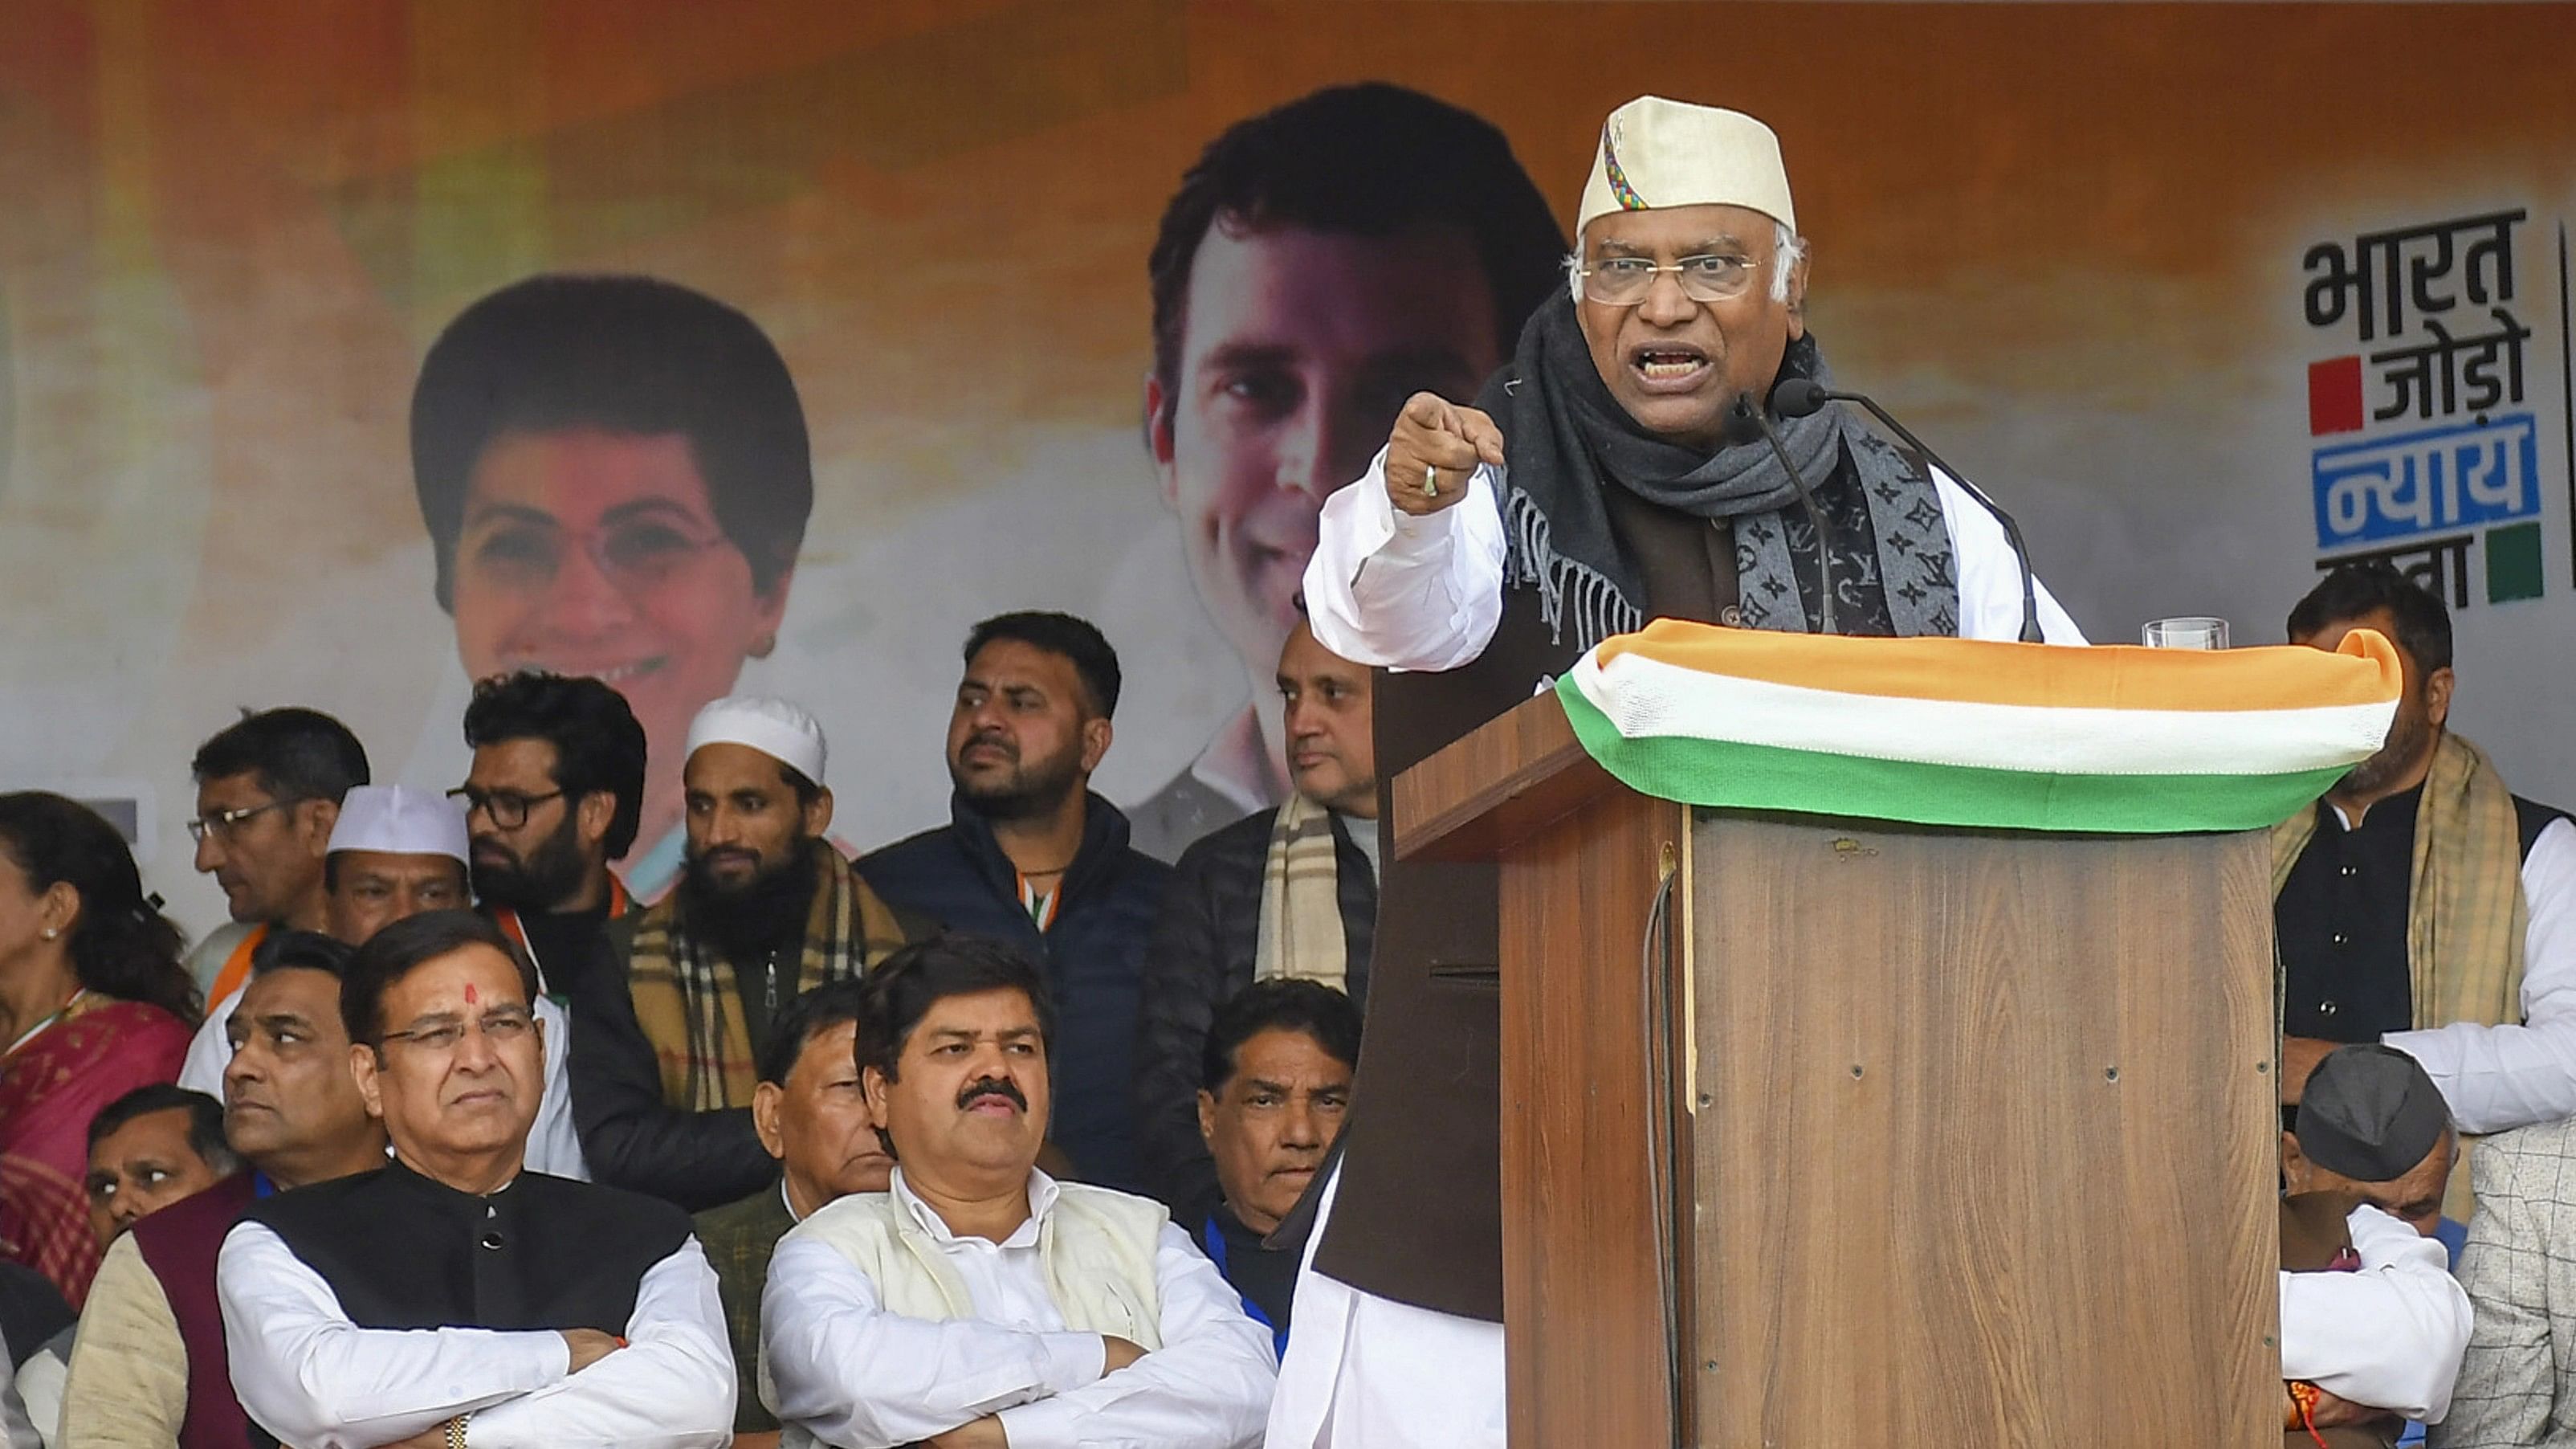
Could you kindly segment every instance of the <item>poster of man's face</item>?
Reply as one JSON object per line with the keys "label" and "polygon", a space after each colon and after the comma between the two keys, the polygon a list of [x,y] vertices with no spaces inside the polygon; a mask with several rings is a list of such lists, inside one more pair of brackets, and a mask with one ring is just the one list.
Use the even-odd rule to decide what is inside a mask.
{"label": "poster of man's face", "polygon": [[1466,403],[1507,358],[1522,322],[1555,282],[1565,243],[1549,210],[1498,131],[1468,113],[1402,87],[1367,85],[1326,89],[1232,126],[1208,146],[1167,207],[1152,260],[1157,361],[1145,387],[1148,444],[1203,608],[1239,658],[1250,700],[1184,775],[1136,811],[1139,845],[1168,855],[1229,816],[1280,801],[1287,789],[1272,676],[1297,616],[1297,596],[1325,498],[1365,470],[1409,395],[1425,390]]}

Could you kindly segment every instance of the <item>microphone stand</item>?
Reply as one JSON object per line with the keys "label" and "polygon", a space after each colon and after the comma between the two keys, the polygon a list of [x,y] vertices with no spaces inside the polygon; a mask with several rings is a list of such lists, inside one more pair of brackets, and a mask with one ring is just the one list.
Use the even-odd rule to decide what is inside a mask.
{"label": "microphone stand", "polygon": [[1832,401],[1862,406],[1876,420],[1935,467],[1998,521],[2016,558],[2022,597],[2021,642],[2044,642],[2036,611],[2034,571],[2017,522],[1977,485],[1944,460],[1873,399],[1864,394],[1829,390],[1809,379],[1793,378],[1775,388],[1771,399],[1785,417],[1805,417]]}
{"label": "microphone stand", "polygon": [[1838,634],[1830,544],[1826,523],[1808,485],[1786,451],[1781,439],[1766,417],[1764,409],[1753,404],[1748,394],[1739,396],[1730,413],[1726,431],[1729,441],[1750,441],[1751,432],[1757,430],[1784,469],[1815,532],[1819,572],[1820,596],[1819,622],[1822,634]]}

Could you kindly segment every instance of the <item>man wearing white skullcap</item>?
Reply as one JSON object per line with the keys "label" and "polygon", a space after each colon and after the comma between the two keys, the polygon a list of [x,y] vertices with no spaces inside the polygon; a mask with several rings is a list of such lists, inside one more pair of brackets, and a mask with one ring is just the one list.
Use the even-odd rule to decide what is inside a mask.
{"label": "man wearing white skullcap", "polygon": [[[345,793],[324,860],[330,934],[354,949],[391,922],[430,911],[469,906],[469,843],[463,802],[420,787],[360,785]],[[545,1066],[539,1113],[529,1141],[529,1162],[534,1169],[577,1179],[589,1176],[573,1121],[567,1065],[570,1033],[569,1015],[553,1000],[541,998],[536,1013],[545,1023]],[[223,1069],[233,1052],[226,1028],[241,998],[238,993],[214,1009],[200,1029],[181,1074],[181,1084],[221,1096]]]}
{"label": "man wearing white skullcap", "polygon": [[[1832,384],[1806,316],[1809,264],[1777,135],[1753,116],[1644,96],[1606,118],[1584,189],[1566,286],[1526,322],[1513,358],[1472,400],[1415,394],[1367,472],[1327,501],[1303,589],[1316,639],[1338,656],[1390,669],[1379,684],[1377,761],[1385,781],[1523,699],[1603,639],[1660,617],[1797,632],[2016,638],[2024,624],[2019,567],[2002,527],[1953,480],[1902,455],[1835,405],[1774,409],[1779,383]],[[1344,1160],[1303,1205],[1320,1213],[1272,1423],[1272,1445],[1502,1442],[1499,999],[1434,980],[1433,961],[1493,960],[1498,898],[1493,869],[1409,862],[1387,841],[1368,1015],[1372,1041],[1354,1096],[1361,1106],[1342,1139]],[[2076,627],[2040,588],[2036,623],[2050,642],[2081,643]]]}
{"label": "man wearing white skullcap", "polygon": [[778,1015],[802,993],[826,982],[852,978],[930,926],[891,908],[857,876],[826,835],[833,813],[824,732],[808,711],[782,698],[730,697],[703,706],[687,731],[684,775],[685,868],[675,891],[650,910],[611,925],[625,965],[626,1015],[603,1010],[604,1049],[621,1040],[625,1048],[584,1054],[582,1091],[593,1104],[612,1094],[627,1103],[604,1134],[600,1109],[590,1105],[592,1161],[602,1180],[661,1196],[694,1211],[734,1202],[774,1182],[777,1164],[760,1144],[749,1115],[759,1054]]}

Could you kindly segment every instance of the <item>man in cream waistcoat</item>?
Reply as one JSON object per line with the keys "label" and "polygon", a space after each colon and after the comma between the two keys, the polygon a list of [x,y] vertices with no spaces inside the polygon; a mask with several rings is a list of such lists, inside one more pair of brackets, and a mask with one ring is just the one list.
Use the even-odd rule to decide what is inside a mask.
{"label": "man in cream waistcoat", "polygon": [[864,1449],[922,1442],[940,1449],[1030,1449],[1116,1441],[1202,1449],[1255,1445],[1261,1437],[1277,1370],[1269,1336],[1242,1311],[1239,1297],[1154,1201],[1052,1178],[1034,1166],[1047,1130],[1053,1013],[1038,969],[1008,947],[974,938],[944,937],[898,951],[871,977],[871,1008],[856,1037],[863,1088],[896,1160],[889,1191],[846,1196],[813,1214],[780,1241],[764,1293],[761,1385],[790,1446],[817,1443]]}

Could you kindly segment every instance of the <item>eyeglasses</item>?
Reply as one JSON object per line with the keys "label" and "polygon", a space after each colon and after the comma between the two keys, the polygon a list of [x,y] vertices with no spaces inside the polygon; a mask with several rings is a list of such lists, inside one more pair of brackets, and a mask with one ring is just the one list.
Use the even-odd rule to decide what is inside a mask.
{"label": "eyeglasses", "polygon": [[214,811],[188,820],[184,825],[192,841],[202,843],[211,834],[227,840],[234,838],[246,822],[269,811],[286,809],[303,802],[303,797],[273,801],[256,806]]}
{"label": "eyeglasses", "polygon": [[1644,257],[1610,257],[1593,266],[1578,268],[1587,300],[1614,306],[1636,305],[1646,298],[1658,273],[1674,273],[1686,297],[1702,302],[1726,301],[1745,294],[1757,268],[1748,258],[1725,255],[1686,256],[1669,265],[1659,265]]}
{"label": "eyeglasses", "polygon": [[478,809],[486,814],[497,829],[514,830],[524,825],[531,809],[536,805],[563,797],[566,792],[558,789],[540,794],[529,794],[507,789],[483,791],[470,786],[461,786],[445,791],[447,798],[464,801],[469,815]]}
{"label": "eyeglasses", "polygon": [[698,557],[730,542],[723,534],[696,534],[666,519],[646,516],[575,534],[553,525],[531,521],[504,521],[466,537],[458,554],[462,569],[488,587],[530,591],[552,586],[566,558],[567,543],[580,549],[615,588],[629,594],[648,591],[666,582]]}
{"label": "eyeglasses", "polygon": [[458,1019],[450,1019],[404,1031],[383,1033],[384,1043],[403,1042],[429,1052],[442,1054],[455,1050],[463,1041],[470,1027],[479,1031],[496,1048],[512,1046],[525,1039],[535,1026],[532,1014],[525,1009],[505,1008],[486,1013],[471,1023]]}

